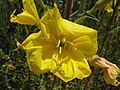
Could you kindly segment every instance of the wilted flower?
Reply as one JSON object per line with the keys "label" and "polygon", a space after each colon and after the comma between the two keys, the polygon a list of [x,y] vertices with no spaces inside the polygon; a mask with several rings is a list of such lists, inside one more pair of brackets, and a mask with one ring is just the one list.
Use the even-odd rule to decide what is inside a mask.
{"label": "wilted flower", "polygon": [[120,83],[120,81],[119,83],[116,79],[118,75],[119,73],[120,75],[120,69],[114,64],[108,61],[104,58],[97,56],[95,56],[91,59],[93,60],[89,60],[91,64],[91,65],[102,68],[104,71],[104,79],[107,84],[111,84],[115,86],[118,86]]}
{"label": "wilted flower", "polygon": [[[30,69],[34,72],[38,74],[41,74],[50,71],[55,75],[60,78],[64,81],[66,82],[71,80],[75,78],[82,79],[90,75],[91,71],[87,62],[86,57],[91,57],[96,53],[97,49],[97,31],[94,30],[85,26],[79,25],[69,21],[62,18],[58,10],[56,4],[53,9],[48,10],[42,18],[41,20],[41,31],[40,31],[38,33],[34,33],[29,36],[28,37],[22,44],[26,52],[28,62]],[[40,32],[42,31],[46,31],[46,33],[42,33]]]}
{"label": "wilted flower", "polygon": [[39,17],[37,12],[36,7],[33,0],[22,0],[23,4],[24,10],[22,13],[17,15],[18,16],[14,16],[15,11],[14,13],[13,11],[13,15],[12,13],[10,21],[12,22],[16,22],[17,23],[31,25],[35,25],[39,27]]}

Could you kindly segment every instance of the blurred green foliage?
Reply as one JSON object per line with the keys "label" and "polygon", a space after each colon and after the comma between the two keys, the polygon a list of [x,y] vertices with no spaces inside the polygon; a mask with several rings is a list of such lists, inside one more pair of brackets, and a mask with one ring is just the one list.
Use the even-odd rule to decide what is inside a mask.
{"label": "blurred green foliage", "polygon": [[[74,80],[67,83],[65,83],[61,80],[55,77],[50,73],[49,72],[39,76],[32,73],[29,69],[25,55],[25,52],[21,50],[16,50],[17,46],[16,45],[16,40],[20,41],[18,42],[23,42],[27,36],[34,32],[37,32],[38,30],[36,27],[32,26],[28,26],[12,23],[10,23],[10,16],[15,9],[17,14],[21,12],[22,12],[22,0],[0,0],[0,90],[51,90],[61,90],[65,89],[65,87],[69,90],[119,90],[120,86],[116,87],[111,85],[107,85],[104,81],[103,76],[103,72],[102,70],[98,68],[94,68],[93,72],[91,76],[83,80],[74,79]],[[116,11],[116,9],[115,8],[113,13],[109,13],[104,10],[99,10],[95,12],[91,15],[88,15],[86,19],[82,22],[79,23],[95,29],[98,31],[98,47],[99,45],[98,55],[99,55],[114,63],[120,68],[120,16],[120,11]],[[58,6],[63,17],[65,18],[66,10],[65,12],[66,6],[66,0],[43,0],[45,4],[49,6],[50,7],[52,7],[52,1],[56,2]],[[86,0],[86,2],[85,6],[81,12],[74,16],[69,19],[73,21],[74,21],[83,16],[80,16],[86,11],[91,9],[97,0]],[[82,0],[74,0],[73,4],[72,13],[78,10]],[[40,16],[42,16],[43,12],[43,10],[35,1]],[[96,21],[96,17],[98,20],[100,21]],[[120,81],[120,79],[118,76],[118,80]],[[93,69],[93,67],[90,68]]]}

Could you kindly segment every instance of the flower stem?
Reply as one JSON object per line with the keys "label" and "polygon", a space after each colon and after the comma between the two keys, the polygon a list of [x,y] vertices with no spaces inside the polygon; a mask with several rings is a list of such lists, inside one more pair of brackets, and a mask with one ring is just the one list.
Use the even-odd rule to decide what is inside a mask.
{"label": "flower stem", "polygon": [[80,4],[79,9],[69,16],[72,17],[73,17],[78,14],[81,13],[85,6],[87,0],[81,0]]}
{"label": "flower stem", "polygon": [[72,8],[73,0],[67,0],[66,9],[66,19],[68,19],[68,21],[71,13]]}

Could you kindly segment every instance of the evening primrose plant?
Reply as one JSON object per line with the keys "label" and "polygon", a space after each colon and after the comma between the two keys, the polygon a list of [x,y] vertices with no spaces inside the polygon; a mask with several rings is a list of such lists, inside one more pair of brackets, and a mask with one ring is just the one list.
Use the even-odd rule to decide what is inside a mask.
{"label": "evening primrose plant", "polygon": [[[24,40],[22,44],[18,43],[17,42],[18,47],[23,49],[26,53],[26,56],[27,60],[30,70],[39,75],[47,72],[51,72],[52,73],[59,78],[66,82],[70,81],[76,78],[78,79],[82,79],[87,77],[91,74],[91,70],[89,66],[88,61],[91,63],[95,62],[96,59],[92,59],[92,57],[96,54],[98,49],[97,40],[97,31],[91,28],[81,25],[75,23],[68,20],[62,18],[56,4],[55,3],[53,8],[46,11],[42,17],[43,18],[39,18],[34,1],[32,0],[22,0],[24,9],[22,13],[15,16],[14,13],[11,16],[10,21],[16,23],[28,25],[34,25],[40,29],[40,31],[36,33],[31,34]],[[110,65],[102,67],[105,72],[108,71],[108,73],[104,73],[104,77],[110,76],[109,72],[111,71],[112,70],[117,72],[113,77],[118,75],[119,71],[119,69],[110,68],[110,70],[106,68]],[[116,78],[113,79],[109,78],[106,81],[106,77],[105,80],[107,84],[111,84],[117,86],[117,85],[113,83],[116,81]]]}

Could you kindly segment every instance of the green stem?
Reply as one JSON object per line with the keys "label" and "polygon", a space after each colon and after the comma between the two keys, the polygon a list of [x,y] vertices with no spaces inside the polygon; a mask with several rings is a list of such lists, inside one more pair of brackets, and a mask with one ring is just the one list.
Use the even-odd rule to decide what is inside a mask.
{"label": "green stem", "polygon": [[79,9],[69,16],[72,17],[73,17],[78,14],[82,12],[85,6],[87,0],[81,0],[80,4]]}
{"label": "green stem", "polygon": [[82,16],[73,22],[77,23],[81,23],[87,18],[84,14],[84,16]]}
{"label": "green stem", "polygon": [[45,10],[43,11],[47,11],[48,10],[47,5],[44,4],[42,0],[34,0]]}

